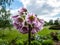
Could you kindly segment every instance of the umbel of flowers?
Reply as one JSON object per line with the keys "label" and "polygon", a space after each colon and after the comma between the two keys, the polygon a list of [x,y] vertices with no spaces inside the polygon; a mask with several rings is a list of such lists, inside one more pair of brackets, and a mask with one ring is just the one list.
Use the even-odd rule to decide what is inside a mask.
{"label": "umbel of flowers", "polygon": [[[30,38],[31,36],[29,35],[37,33],[38,31],[42,29],[44,24],[44,20],[43,19],[39,19],[36,14],[28,13],[27,9],[26,8],[22,8],[19,10],[18,11],[19,14],[15,16],[13,16],[13,25],[14,25],[16,29],[18,29],[21,33],[26,34],[28,33],[29,37]],[[29,40],[30,40],[31,39],[29,39]],[[30,44],[29,43],[29,45],[30,45]]]}

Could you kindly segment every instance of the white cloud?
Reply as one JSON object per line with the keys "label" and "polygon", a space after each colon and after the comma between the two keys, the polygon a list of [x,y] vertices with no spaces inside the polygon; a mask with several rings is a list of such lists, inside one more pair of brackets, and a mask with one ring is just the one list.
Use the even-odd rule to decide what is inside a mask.
{"label": "white cloud", "polygon": [[30,3],[30,0],[21,0],[22,4],[23,2],[24,7],[26,7],[26,5]]}
{"label": "white cloud", "polygon": [[60,1],[58,0],[48,0],[47,3],[52,6],[55,7],[59,7],[60,5]]}
{"label": "white cloud", "polygon": [[[31,12],[32,12],[37,14],[39,18],[41,18],[47,21],[49,21],[51,19],[56,20],[54,19],[60,18],[60,17],[54,17],[53,19],[53,16],[56,16],[59,12],[60,14],[60,0],[18,0],[23,3],[24,7],[26,7],[30,13]],[[11,10],[11,12],[12,16],[18,14],[18,9],[14,9],[16,10]]]}
{"label": "white cloud", "polygon": [[[52,17],[53,16],[57,13],[58,13],[58,9],[59,11],[60,13],[60,10],[58,8],[60,7],[60,1],[58,0],[59,1],[55,0],[21,0],[22,4],[23,2],[24,7],[25,7],[31,12],[35,13],[39,15],[49,15],[49,13]],[[56,10],[56,8],[57,8],[57,9]]]}
{"label": "white cloud", "polygon": [[60,20],[60,17],[54,17],[45,15],[45,17],[43,14],[42,16],[38,16],[38,18],[43,19],[48,22],[50,21],[48,20],[52,20],[50,19],[55,20],[59,18]]}
{"label": "white cloud", "polygon": [[10,18],[12,21],[12,16],[18,15],[18,9],[14,9],[16,10],[10,10],[11,15]]}
{"label": "white cloud", "polygon": [[[54,19],[58,18],[59,17],[53,18],[52,17],[58,14],[59,12],[60,14],[60,0],[18,0],[23,3],[24,7],[26,7],[30,13],[31,12],[35,13],[39,16],[38,17],[42,18],[46,20]],[[47,19],[47,18],[48,18],[49,19]]]}
{"label": "white cloud", "polygon": [[18,13],[18,9],[14,9],[16,10],[10,10],[11,15],[14,16],[12,15],[17,15]]}
{"label": "white cloud", "polygon": [[60,8],[56,8],[52,11],[53,12],[48,15],[53,16],[54,16],[58,14],[59,12],[60,14]]}

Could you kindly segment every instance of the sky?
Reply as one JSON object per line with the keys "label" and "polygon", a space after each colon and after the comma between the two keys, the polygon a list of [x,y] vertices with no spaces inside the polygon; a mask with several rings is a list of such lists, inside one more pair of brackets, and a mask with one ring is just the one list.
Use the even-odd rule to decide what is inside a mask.
{"label": "sky", "polygon": [[60,0],[14,0],[14,1],[11,5],[11,7],[10,5],[12,15],[16,15],[19,8],[23,7],[27,8],[27,9],[30,13],[34,13],[38,15],[38,17],[47,21],[49,21],[51,19],[56,20],[54,19],[60,18]]}

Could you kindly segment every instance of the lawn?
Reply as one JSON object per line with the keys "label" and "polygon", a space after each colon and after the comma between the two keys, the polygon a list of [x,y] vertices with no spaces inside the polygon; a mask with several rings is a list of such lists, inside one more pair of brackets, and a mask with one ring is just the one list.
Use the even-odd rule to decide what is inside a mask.
{"label": "lawn", "polygon": [[44,27],[43,30],[39,31],[38,34],[41,35],[45,35],[43,36],[50,34],[52,32],[60,32],[60,30],[52,30],[48,28],[50,27]]}
{"label": "lawn", "polygon": [[[5,44],[6,42],[6,45],[10,45],[8,44],[12,45],[9,43],[18,43],[16,44],[20,43],[23,43],[23,41],[27,40],[28,36],[27,34],[21,34],[18,30],[14,29],[10,30],[6,29],[4,30],[0,30],[0,45],[3,45],[3,42]],[[46,36],[50,34],[52,32],[60,32],[60,30],[53,30],[47,29],[50,27],[46,28],[48,27],[44,27],[43,30],[42,30],[37,33],[39,36],[43,35],[41,36]],[[21,44],[21,45],[22,45],[23,44]]]}

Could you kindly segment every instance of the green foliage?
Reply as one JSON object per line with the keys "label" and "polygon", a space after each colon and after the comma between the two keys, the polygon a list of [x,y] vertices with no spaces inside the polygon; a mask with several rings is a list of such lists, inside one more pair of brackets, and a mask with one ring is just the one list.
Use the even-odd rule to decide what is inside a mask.
{"label": "green foliage", "polygon": [[8,42],[6,40],[0,39],[0,45],[8,45]]}
{"label": "green foliage", "polygon": [[41,35],[46,36],[50,34],[52,32],[59,32],[60,30],[56,31],[58,30],[49,29],[50,26],[46,26],[48,27],[44,27],[43,30],[39,31],[38,33],[41,37]]}
{"label": "green foliage", "polygon": [[[24,40],[26,42],[27,39],[28,39],[28,35],[27,34],[21,34],[19,31],[14,29],[13,30],[8,30],[7,28],[6,30],[0,30],[0,45],[14,45],[15,44],[15,45],[24,45]],[[44,27],[44,29],[38,32],[39,37],[40,36],[40,39],[39,40],[34,40],[31,42],[31,45],[41,45],[43,43],[43,44],[47,44],[47,45],[49,44],[50,45],[52,44],[52,41],[50,35],[51,32],[59,32],[58,38],[60,39],[60,32],[56,30],[50,30],[50,29],[48,29],[47,27]],[[48,37],[46,38],[46,37]],[[40,41],[40,40],[42,40]],[[42,42],[41,42],[42,41]]]}
{"label": "green foliage", "polygon": [[53,45],[53,41],[51,40],[44,40],[42,43],[42,45]]}
{"label": "green foliage", "polygon": [[54,25],[53,20],[49,20],[49,22],[45,21],[45,22],[44,26],[53,25],[53,23]]}
{"label": "green foliage", "polygon": [[57,37],[58,36],[59,41],[60,39],[60,32],[59,30]]}
{"label": "green foliage", "polygon": [[53,21],[52,19],[50,20],[48,21],[50,22],[45,21],[45,25],[43,26],[54,25],[60,25],[59,22],[59,18],[57,18],[57,19]]}
{"label": "green foliage", "polygon": [[6,44],[4,45],[15,45],[13,44],[18,45],[23,45],[25,43],[23,41],[27,39],[28,39],[26,34],[21,34],[18,30],[12,29],[14,30],[10,30],[6,29],[7,30],[0,30],[0,44],[2,45]]}
{"label": "green foliage", "polygon": [[54,25],[59,25],[58,20],[55,20]]}
{"label": "green foliage", "polygon": [[18,36],[19,35],[20,35],[18,31],[14,30],[10,31],[11,30],[0,30],[0,38],[2,43],[6,43],[11,44],[14,39],[15,41]]}
{"label": "green foliage", "polygon": [[10,29],[11,25],[11,23],[10,25],[11,21],[10,18],[9,18],[11,14],[10,15],[10,10],[6,10],[6,7],[10,6],[13,1],[14,0],[0,0],[0,5],[2,8],[0,10],[0,28],[4,28],[9,27]]}
{"label": "green foliage", "polygon": [[7,11],[3,6],[2,9],[0,11],[0,28],[1,28],[11,27],[11,23],[10,25],[11,22],[10,17],[10,10]]}
{"label": "green foliage", "polygon": [[45,21],[45,22],[44,26],[48,26],[49,24],[49,23]]}
{"label": "green foliage", "polygon": [[16,43],[16,45],[23,45],[24,44],[22,40],[17,40]]}
{"label": "green foliage", "polygon": [[35,40],[33,41],[32,41],[31,45],[41,45],[41,43]]}
{"label": "green foliage", "polygon": [[11,26],[13,25],[11,25],[9,20],[0,20],[0,28],[12,27]]}

